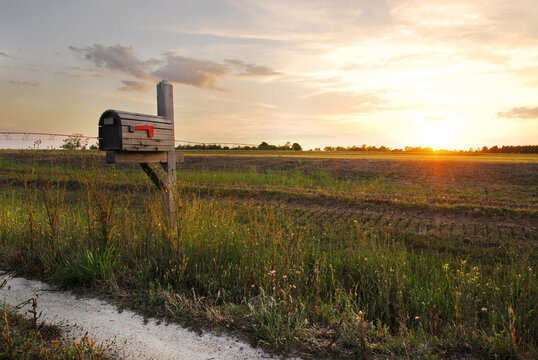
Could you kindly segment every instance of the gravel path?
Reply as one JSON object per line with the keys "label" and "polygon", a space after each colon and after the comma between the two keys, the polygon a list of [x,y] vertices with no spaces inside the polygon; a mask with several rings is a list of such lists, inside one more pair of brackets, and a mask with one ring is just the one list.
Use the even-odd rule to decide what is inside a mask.
{"label": "gravel path", "polygon": [[118,312],[116,307],[100,300],[87,298],[78,298],[68,292],[61,292],[44,283],[17,277],[12,277],[0,272],[0,282],[8,278],[8,284],[0,290],[0,301],[12,305],[16,305],[33,297],[36,289],[39,295],[38,304],[38,310],[43,312],[40,321],[52,324],[62,323],[65,327],[67,336],[77,338],[87,331],[89,336],[97,342],[113,343],[113,348],[121,359],[170,359],[206,360],[277,359],[247,344],[226,336],[221,337],[206,333],[199,335],[189,330],[173,324],[157,324],[155,320],[151,318],[145,325],[142,317],[130,311]]}

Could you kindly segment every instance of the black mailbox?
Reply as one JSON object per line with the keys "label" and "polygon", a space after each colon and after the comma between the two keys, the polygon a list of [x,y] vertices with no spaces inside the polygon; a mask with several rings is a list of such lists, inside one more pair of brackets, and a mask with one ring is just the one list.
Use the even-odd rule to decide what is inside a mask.
{"label": "black mailbox", "polygon": [[174,148],[174,141],[173,124],[165,117],[159,116],[140,114],[114,110],[107,110],[100,116],[98,133],[99,145],[99,149],[109,151],[169,151]]}

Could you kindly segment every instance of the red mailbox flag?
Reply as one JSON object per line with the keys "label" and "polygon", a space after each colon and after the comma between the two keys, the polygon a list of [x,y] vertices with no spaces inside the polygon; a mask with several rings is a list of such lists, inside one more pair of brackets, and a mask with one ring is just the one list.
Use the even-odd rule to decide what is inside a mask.
{"label": "red mailbox flag", "polygon": [[147,130],[148,134],[148,137],[151,138],[154,136],[154,127],[152,126],[134,126],[134,130]]}

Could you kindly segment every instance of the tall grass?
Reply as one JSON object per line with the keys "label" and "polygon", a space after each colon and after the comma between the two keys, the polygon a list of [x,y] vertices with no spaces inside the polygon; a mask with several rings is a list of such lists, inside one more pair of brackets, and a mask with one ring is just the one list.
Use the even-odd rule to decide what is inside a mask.
{"label": "tall grass", "polygon": [[[73,190],[61,186],[35,184],[24,189],[15,188],[0,192],[0,259],[2,267],[45,277],[66,286],[122,289],[136,295],[136,301],[160,308],[172,306],[169,294],[206,301],[209,306],[231,317],[241,314],[243,325],[256,339],[275,348],[305,347],[347,354],[365,354],[366,350],[391,351],[419,351],[418,342],[432,344],[431,352],[453,347],[486,353],[536,355],[538,333],[537,308],[536,248],[529,245],[527,253],[513,253],[504,263],[492,263],[488,256],[470,261],[464,256],[455,256],[426,246],[419,250],[406,246],[406,240],[396,231],[376,229],[351,219],[323,218],[279,208],[252,206],[197,199],[180,201],[178,218],[180,233],[171,240],[160,212],[160,197],[150,188],[141,192],[118,191],[113,178],[103,179],[108,175],[89,169],[77,173],[85,187]],[[104,181],[112,182],[112,186],[104,187],[97,185]]]}

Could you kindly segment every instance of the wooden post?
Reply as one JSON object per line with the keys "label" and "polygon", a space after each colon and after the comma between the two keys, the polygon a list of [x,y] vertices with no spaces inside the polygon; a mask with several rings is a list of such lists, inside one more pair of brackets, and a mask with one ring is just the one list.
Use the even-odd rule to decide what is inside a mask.
{"label": "wooden post", "polygon": [[[174,143],[167,153],[167,161],[162,165],[167,174],[168,179],[166,188],[163,191],[163,210],[168,213],[168,224],[174,233],[177,233],[176,210],[175,194],[176,186],[176,168],[175,143]],[[157,115],[167,118],[170,122],[172,126],[172,133],[174,133],[174,117],[173,94],[173,86],[167,80],[163,80],[157,84]]]}

